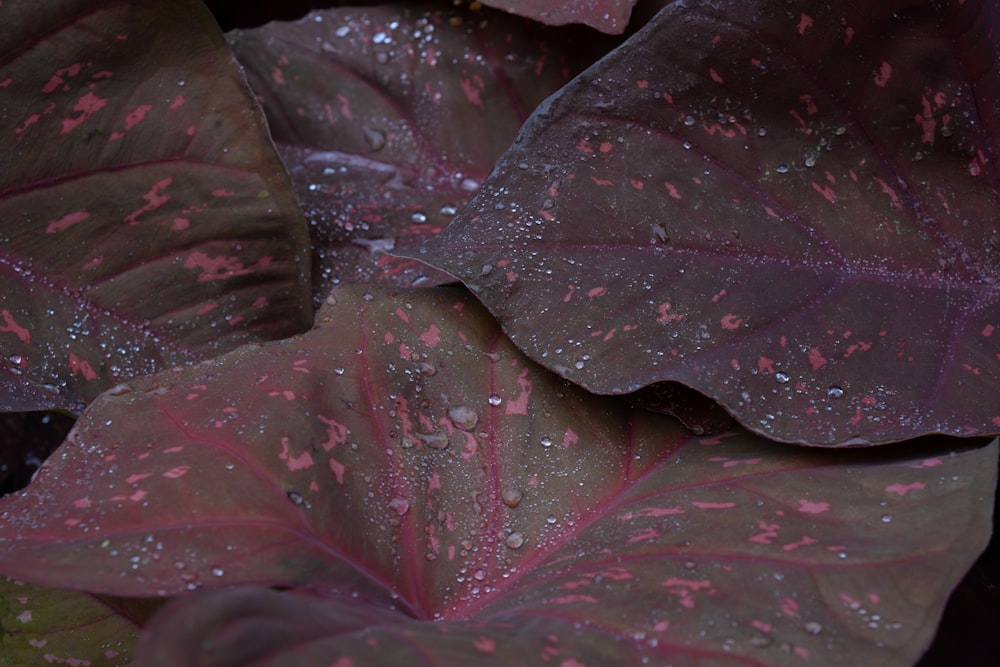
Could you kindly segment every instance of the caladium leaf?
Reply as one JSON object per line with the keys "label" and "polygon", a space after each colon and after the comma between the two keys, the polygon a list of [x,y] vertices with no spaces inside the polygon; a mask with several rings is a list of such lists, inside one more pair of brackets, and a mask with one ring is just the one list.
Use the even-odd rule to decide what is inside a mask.
{"label": "caladium leaf", "polygon": [[717,400],[748,428],[775,439],[821,445],[880,443],[936,432],[963,435],[1000,431],[996,390],[1000,383],[1000,288],[1000,233],[996,229],[1000,72],[995,62],[998,17],[988,2],[827,4],[762,0],[754,2],[673,3],[631,39],[539,109],[468,209],[418,256],[469,284],[528,356],[594,392],[623,394],[662,381],[678,381]]}
{"label": "caladium leaf", "polygon": [[408,286],[450,282],[454,279],[413,260],[401,260],[385,254],[393,248],[417,244],[439,232],[473,195],[533,109],[606,50],[607,40],[582,39],[581,30],[552,29],[495,11],[477,11],[427,2],[313,12],[299,21],[230,33],[229,40],[263,106],[275,141],[290,171],[311,228],[314,251],[313,288],[317,306],[331,286],[343,282],[379,282]]}
{"label": "caladium leaf", "polygon": [[631,11],[637,0],[570,0],[554,3],[547,0],[484,0],[483,4],[501,9],[552,25],[563,25],[569,23],[581,23],[611,34],[620,34],[626,29]]}
{"label": "caladium leaf", "polygon": [[49,589],[24,583],[0,576],[0,664],[18,666],[53,664],[83,665],[129,665],[142,626],[155,610],[163,605],[161,600],[116,598],[74,591]]}
{"label": "caladium leaf", "polygon": [[[168,595],[204,587],[240,584],[308,586],[333,602],[322,618],[370,619],[386,614],[408,624],[390,642],[414,642],[431,653],[444,633],[456,633],[469,651],[486,646],[499,662],[520,650],[591,662],[638,655],[662,664],[666,656],[729,651],[770,664],[827,654],[860,663],[862,655],[902,664],[925,647],[949,591],[987,540],[998,446],[953,450],[958,441],[939,438],[903,449],[824,451],[776,445],[741,430],[709,439],[692,437],[674,419],[584,392],[530,362],[517,351],[482,307],[463,291],[445,288],[379,293],[360,286],[334,289],[312,332],[282,342],[247,346],[201,365],[141,378],[105,393],[87,409],[62,447],[44,464],[26,492],[0,500],[0,572],[38,583],[126,595]],[[225,599],[206,608],[229,614]],[[413,621],[442,620],[434,629]]]}
{"label": "caladium leaf", "polygon": [[290,184],[268,138],[264,122],[211,16],[198,1],[136,5],[97,0],[46,2],[0,5],[0,132],[5,146],[0,159],[0,410],[66,409],[73,411],[123,378],[225,351],[248,341],[281,337],[303,330],[310,323],[307,233]]}

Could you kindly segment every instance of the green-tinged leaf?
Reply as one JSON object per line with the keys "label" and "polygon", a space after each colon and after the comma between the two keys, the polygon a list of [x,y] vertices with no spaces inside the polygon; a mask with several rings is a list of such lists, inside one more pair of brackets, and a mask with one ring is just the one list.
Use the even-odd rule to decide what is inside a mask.
{"label": "green-tinged leaf", "polygon": [[68,590],[49,589],[22,583],[6,577],[0,577],[0,664],[4,667],[33,667],[50,664],[101,667],[130,665],[140,629],[162,602],[157,600],[115,598]]}

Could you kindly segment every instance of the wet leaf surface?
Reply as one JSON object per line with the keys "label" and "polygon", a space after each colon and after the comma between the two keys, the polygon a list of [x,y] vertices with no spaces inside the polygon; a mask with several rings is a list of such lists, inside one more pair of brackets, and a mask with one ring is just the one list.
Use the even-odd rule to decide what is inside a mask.
{"label": "wet leaf surface", "polygon": [[546,0],[485,0],[483,4],[501,9],[551,25],[563,25],[569,23],[581,23],[608,33],[621,34],[628,25],[630,13],[637,0],[566,0],[562,2],[550,2]]}
{"label": "wet leaf surface", "polygon": [[462,279],[489,306],[518,346],[539,363],[597,393],[625,394],[660,381],[677,381],[717,400],[746,427],[774,439],[820,445],[879,443],[939,432],[957,435],[995,433],[1000,427],[995,397],[1000,375],[997,327],[1000,236],[993,222],[997,199],[998,71],[994,61],[997,18],[987,1],[817,6],[801,2],[678,3],[670,6],[623,47],[594,66],[537,112],[468,209],[418,257]]}
{"label": "wet leaf surface", "polygon": [[130,664],[141,628],[162,602],[158,600],[124,599],[66,590],[53,590],[18,582],[6,577],[0,577],[0,663],[9,667],[52,664],[87,665],[119,665]]}
{"label": "wet leaf surface", "polygon": [[[777,445],[740,430],[710,438],[691,437],[674,419],[581,391],[521,356],[482,307],[462,290],[443,288],[385,293],[359,286],[337,288],[309,334],[270,344],[246,346],[214,361],[129,382],[97,399],[25,492],[0,500],[0,570],[28,581],[126,595],[166,595],[235,584],[309,586],[319,598],[313,626],[289,629],[288,659],[314,660],[312,650],[362,661],[368,638],[385,647],[381,660],[419,650],[444,665],[459,650],[496,659],[549,655],[586,664],[616,664],[633,659],[693,661],[698,654],[734,655],[768,664],[796,664],[805,656],[834,656],[856,665],[876,655],[887,664],[909,664],[928,643],[949,592],[988,540],[998,445],[976,447],[940,437],[877,450],[823,451]],[[309,606],[264,592],[199,600],[197,633],[222,625],[260,631],[257,622],[233,625],[225,618],[246,603],[272,624],[287,606]],[[215,637],[218,646],[256,647],[240,630]],[[192,646],[190,638],[154,631],[156,646]],[[401,627],[358,630],[377,617]],[[323,641],[302,643],[303,632]]]}
{"label": "wet leaf surface", "polygon": [[125,378],[176,363],[221,353],[247,341],[278,338],[303,330],[309,324],[307,235],[290,184],[270,143],[262,120],[212,18],[199,2],[143,6],[141,11],[128,4],[81,0],[43,3],[8,3],[0,8],[0,131],[5,147],[0,154],[0,403],[0,410],[79,409],[100,392]]}
{"label": "wet leaf surface", "polygon": [[294,23],[272,23],[260,29],[232,32],[228,38],[263,106],[279,150],[289,168],[310,226],[314,250],[313,289],[317,306],[331,287],[342,282],[378,282],[405,286],[450,283],[453,279],[418,262],[391,257],[394,248],[417,244],[439,232],[470,199],[533,109],[607,49],[610,40],[594,38],[580,29],[552,29],[492,10],[474,11],[427,2],[315,12]]}

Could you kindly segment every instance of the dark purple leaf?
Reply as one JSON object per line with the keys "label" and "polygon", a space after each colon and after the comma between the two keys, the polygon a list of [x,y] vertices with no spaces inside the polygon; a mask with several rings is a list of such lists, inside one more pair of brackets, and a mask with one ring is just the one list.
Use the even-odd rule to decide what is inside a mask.
{"label": "dark purple leaf", "polygon": [[0,577],[0,627],[3,631],[0,641],[0,664],[14,666],[61,664],[81,666],[92,665],[129,665],[142,626],[155,610],[163,604],[161,600],[125,599],[66,590],[47,589]]}
{"label": "dark purple leaf", "polygon": [[412,260],[400,260],[385,254],[398,246],[415,245],[439,232],[472,196],[535,106],[603,52],[608,40],[581,39],[581,30],[552,29],[495,11],[477,11],[426,3],[315,12],[295,23],[274,23],[259,29],[231,33],[230,42],[264,108],[273,135],[290,170],[310,224],[314,248],[313,288],[317,306],[331,286],[341,282],[379,282],[401,285],[440,283],[454,279]]}
{"label": "dark purple leaf", "polygon": [[[124,595],[167,595],[205,587],[239,584],[309,586],[334,598],[324,616],[367,618],[390,614],[411,626],[387,633],[385,642],[416,642],[431,654],[446,632],[467,652],[479,641],[501,658],[558,648],[563,659],[616,665],[629,656],[646,656],[659,665],[670,653],[726,652],[777,665],[789,655],[837,655],[854,664],[871,655],[905,665],[927,644],[949,591],[986,543],[997,445],[959,451],[945,438],[880,450],[822,451],[775,445],[743,431],[698,440],[674,420],[572,386],[522,357],[480,306],[459,289],[373,293],[360,286],[333,290],[311,333],[277,343],[247,346],[201,365],[135,380],[97,399],[26,491],[0,501],[0,572],[38,583]],[[447,621],[429,628],[412,621]],[[344,629],[331,620],[331,636]]]}
{"label": "dark purple leaf", "polygon": [[143,4],[69,0],[63,2],[0,4],[0,133],[4,144],[0,165],[0,410],[28,410],[53,407],[74,410],[122,379],[177,363],[221,353],[248,341],[283,337],[306,328],[309,321],[307,236],[291,187],[271,144],[259,113],[210,15],[199,2]]}
{"label": "dark purple leaf", "polygon": [[565,0],[561,2],[553,2],[549,0],[484,0],[482,4],[494,7],[552,25],[563,25],[569,23],[582,23],[607,33],[616,34],[623,33],[628,24],[630,13],[637,0]]}
{"label": "dark purple leaf", "polygon": [[987,2],[816,4],[770,1],[675,4],[539,110],[469,208],[418,257],[463,279],[493,311],[517,345],[532,358],[596,393],[624,394],[660,381],[677,381],[716,399],[748,428],[779,440],[828,445],[887,442],[934,432],[963,435],[1000,431],[996,389],[1000,384],[1000,287],[1000,227],[995,225],[1000,96],[994,36],[1000,32],[995,6]]}

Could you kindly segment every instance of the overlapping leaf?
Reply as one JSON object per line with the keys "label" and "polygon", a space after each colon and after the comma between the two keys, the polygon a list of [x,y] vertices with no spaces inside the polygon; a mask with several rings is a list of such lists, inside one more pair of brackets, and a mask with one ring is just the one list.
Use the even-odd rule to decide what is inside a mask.
{"label": "overlapping leaf", "polygon": [[594,66],[537,112],[472,204],[420,257],[459,277],[477,292],[521,349],[535,360],[597,393],[627,393],[660,381],[678,381],[715,399],[749,428],[775,439],[825,445],[886,442],[938,431],[962,436],[999,430],[1000,342],[1000,234],[995,223],[1000,100],[996,56],[997,15],[989,2],[827,4],[762,2],[674,3],[623,47]]}
{"label": "overlapping leaf", "polygon": [[535,106],[606,50],[601,39],[582,41],[580,30],[546,28],[496,11],[475,11],[428,3],[320,11],[292,23],[274,23],[259,29],[233,32],[229,40],[263,106],[273,135],[290,170],[310,224],[314,248],[313,285],[318,305],[330,287],[341,282],[375,281],[406,286],[452,280],[418,263],[385,255],[394,248],[420,242],[439,232],[472,196]]}
{"label": "overlapping leaf", "polygon": [[221,353],[247,341],[283,337],[309,325],[307,236],[290,184],[270,143],[260,115],[210,15],[199,1],[136,5],[95,0],[4,4],[0,8],[0,129],[5,148],[0,154],[0,385],[0,410],[29,410],[53,407],[74,410],[121,379],[185,360]]}
{"label": "overlapping leaf", "polygon": [[163,602],[158,600],[121,599],[73,591],[47,589],[0,577],[0,664],[11,667],[52,664],[87,665],[130,665],[141,627]]}
{"label": "overlapping leaf", "polygon": [[563,2],[551,2],[547,0],[485,0],[483,4],[524,16],[552,25],[563,25],[569,23],[581,23],[608,33],[618,34],[623,33],[628,24],[631,11],[637,0],[567,0]]}
{"label": "overlapping leaf", "polygon": [[[888,664],[907,664],[927,643],[948,592],[982,547],[989,533],[989,503],[996,470],[996,445],[953,452],[943,439],[901,451],[822,452],[774,445],[742,431],[710,439],[691,438],[675,420],[586,393],[529,362],[506,340],[490,316],[461,290],[433,289],[384,294],[358,287],[336,289],[311,333],[278,343],[248,346],[194,368],[169,371],[116,388],[96,400],[26,492],[0,501],[0,572],[34,582],[125,595],[165,595],[227,584],[308,586],[318,593],[316,623],[300,630],[321,642],[266,645],[293,660],[321,647],[326,660],[359,658],[376,644],[381,662],[418,650],[445,664],[458,649],[497,660],[546,655],[587,664],[619,664],[638,657],[681,664],[705,652],[777,664],[826,655],[857,663],[876,654]],[[240,627],[211,638],[215,656],[259,646],[241,628],[256,634],[301,601],[251,593],[246,622],[232,625],[233,597],[201,599],[194,631]],[[204,645],[173,630],[191,623],[168,619],[149,639],[158,647]],[[360,630],[372,618],[401,627]]]}

